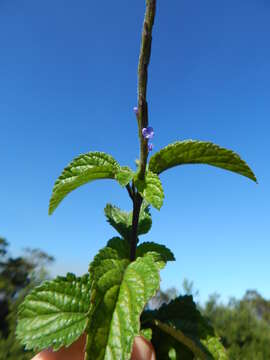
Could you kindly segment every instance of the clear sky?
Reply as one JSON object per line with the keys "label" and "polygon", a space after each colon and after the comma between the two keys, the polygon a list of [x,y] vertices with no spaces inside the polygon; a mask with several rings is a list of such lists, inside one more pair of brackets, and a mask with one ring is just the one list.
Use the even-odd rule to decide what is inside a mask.
{"label": "clear sky", "polygon": [[[66,165],[78,154],[96,150],[110,153],[123,165],[134,167],[134,160],[138,155],[137,123],[132,110],[136,103],[137,67],[144,7],[144,0],[91,1],[51,0],[44,1],[4,0],[0,2],[0,153],[1,175],[0,198],[0,234],[9,240],[13,254],[19,254],[23,247],[38,247],[55,256],[57,261],[53,269],[54,274],[70,271],[80,274],[87,271],[88,262],[115,232],[105,221],[103,209],[108,201],[128,210],[131,206],[127,193],[113,181],[101,181],[86,185],[69,195],[50,218],[47,213],[49,199],[54,182]],[[184,277],[193,280],[201,295],[201,301],[216,290],[226,300],[230,295],[241,297],[247,289],[257,289],[263,296],[270,297],[270,204],[269,136],[270,128],[270,2],[265,0],[230,0],[224,1],[158,0],[149,77],[149,109],[150,123],[155,129],[154,152],[176,140],[191,139],[208,140],[238,152],[254,171],[259,181],[258,185],[244,177],[208,166],[184,166],[170,170],[161,176],[165,192],[165,202],[160,212],[153,210],[153,230],[141,239],[165,244],[174,251],[177,261],[170,264],[162,273],[162,287],[176,286],[180,288]]]}

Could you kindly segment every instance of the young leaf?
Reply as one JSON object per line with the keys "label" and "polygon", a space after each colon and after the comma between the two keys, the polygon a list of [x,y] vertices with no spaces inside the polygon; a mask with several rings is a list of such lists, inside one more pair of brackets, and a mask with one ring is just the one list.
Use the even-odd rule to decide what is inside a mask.
{"label": "young leaf", "polygon": [[21,343],[26,346],[26,349],[30,349],[41,350],[49,347],[56,351],[63,346],[69,346],[83,333],[86,327],[87,317],[87,313],[90,303],[90,287],[88,274],[78,279],[74,274],[68,274],[67,277],[58,277],[51,281],[45,281],[42,285],[37,287],[25,298],[24,302],[20,305],[18,315],[18,322],[16,334]]}
{"label": "young leaf", "polygon": [[197,141],[191,140],[187,140],[183,141],[179,141],[171,144],[161,150],[151,157],[149,163],[149,170],[157,174],[159,174],[168,169],[178,165],[191,164],[206,164],[225,169],[245,176],[256,182],[258,182],[253,172],[243,160],[234,152],[218,146],[210,142]]}
{"label": "young leaf", "polygon": [[[215,350],[218,348],[221,354],[220,346],[222,348],[222,344],[217,345],[214,331],[206,319],[202,317],[200,313],[196,308],[191,296],[181,296],[167,304],[163,305],[159,310],[149,311],[145,311],[142,316],[142,321],[143,327],[151,327],[153,332],[153,343],[157,353],[168,354],[162,358],[167,358],[170,348],[174,348],[177,355],[180,358],[191,360],[195,355],[200,359],[219,359],[216,354],[219,353]],[[160,350],[160,345],[159,341],[160,337],[164,337],[164,341]],[[167,345],[165,347],[165,337]],[[214,338],[215,340],[209,340]],[[212,345],[214,342],[215,346]]]}
{"label": "young leaf", "polygon": [[114,244],[114,248],[107,247],[101,250],[90,265],[91,291],[91,303],[87,333],[86,359],[114,360],[123,359],[129,359],[131,355],[132,346],[135,336],[140,335],[140,324],[139,319],[145,305],[155,293],[159,286],[159,269],[151,254],[139,259],[131,263],[126,259],[122,259],[122,252],[116,250],[118,247],[115,239]]}
{"label": "young leaf", "polygon": [[122,239],[118,237],[113,237],[115,238],[110,239],[107,244],[107,247],[111,248],[117,251],[118,257],[122,259],[129,259],[130,251],[130,245],[128,241],[124,238]]}
{"label": "young leaf", "polygon": [[159,254],[163,262],[171,261],[175,261],[175,259],[174,255],[171,251],[171,250],[166,247],[166,246],[152,242],[144,242],[139,245],[136,250],[136,257],[140,257],[144,256],[148,253],[151,252],[155,252]]}
{"label": "young leaf", "polygon": [[116,175],[116,179],[119,183],[122,186],[126,186],[133,178],[135,174],[134,173],[129,167],[125,166],[122,167],[121,166]]}
{"label": "young leaf", "polygon": [[128,212],[122,211],[117,207],[110,204],[107,204],[104,210],[106,218],[109,223],[123,238],[128,239],[130,234],[131,228],[130,218]]}
{"label": "young leaf", "polygon": [[[139,218],[137,233],[137,235],[141,235],[145,234],[149,232],[152,226],[152,220],[151,215],[149,209],[149,204],[148,206],[144,201],[141,207]],[[130,214],[131,222],[132,224],[132,211]]]}
{"label": "young leaf", "polygon": [[[129,239],[131,234],[132,228],[132,212],[128,212],[122,211],[117,207],[110,204],[107,204],[104,210],[108,221],[123,238]],[[152,225],[152,221],[151,216],[146,205],[143,205],[141,208],[139,218],[137,233],[138,236],[146,233],[150,230]]]}
{"label": "young leaf", "polygon": [[52,214],[59,204],[64,198],[65,196],[78,187],[94,180],[103,179],[114,179],[119,172],[120,166],[113,157],[107,154],[100,152],[89,152],[89,153],[81,155],[77,157],[65,168],[60,176],[55,182],[52,194],[50,201],[49,210],[49,214]]}
{"label": "young leaf", "polygon": [[151,171],[147,171],[145,175],[145,179],[143,180],[136,178],[134,182],[139,192],[144,199],[158,210],[162,207],[164,198],[164,194],[161,182],[158,176],[152,172]]}

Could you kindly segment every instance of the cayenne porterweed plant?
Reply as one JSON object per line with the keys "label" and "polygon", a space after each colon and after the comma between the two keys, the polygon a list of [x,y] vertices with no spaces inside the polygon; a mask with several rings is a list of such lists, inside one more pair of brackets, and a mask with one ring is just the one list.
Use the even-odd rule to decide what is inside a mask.
{"label": "cayenne porterweed plant", "polygon": [[134,337],[141,335],[153,342],[158,359],[228,359],[225,350],[206,319],[201,316],[191,296],[180,296],[157,310],[150,311],[145,309],[147,303],[156,293],[160,285],[160,271],[168,261],[174,261],[174,255],[166,246],[151,242],[140,242],[139,237],[149,231],[152,225],[150,206],[158,209],[162,207],[164,196],[160,175],[170,168],[186,164],[206,164],[229,170],[247,177],[256,182],[256,177],[246,163],[235,153],[210,142],[187,140],[174,142],[149,157],[152,148],[153,128],[149,125],[147,99],[147,89],[148,67],[151,53],[152,31],[156,9],[156,0],[146,0],[146,9],[143,26],[138,68],[138,101],[133,110],[137,119],[140,145],[140,158],[135,172],[127,166],[122,166],[111,156],[102,152],[90,152],[76,157],[63,171],[55,183],[49,205],[49,214],[52,214],[62,200],[72,191],[84,184],[101,179],[114,179],[126,190],[134,208],[129,213],[109,204],[105,208],[105,215],[109,224],[120,234],[108,241],[107,245],[99,251],[90,264],[88,274],[79,278],[72,274],[47,281],[33,290],[25,299],[19,310],[17,332],[17,336],[27,349],[41,350],[49,347],[54,350],[69,346],[85,332],[87,336],[85,360],[130,360]]}

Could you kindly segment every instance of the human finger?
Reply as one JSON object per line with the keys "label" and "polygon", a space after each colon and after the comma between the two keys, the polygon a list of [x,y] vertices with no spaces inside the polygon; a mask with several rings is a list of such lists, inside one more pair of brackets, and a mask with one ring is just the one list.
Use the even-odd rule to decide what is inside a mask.
{"label": "human finger", "polygon": [[[87,336],[83,335],[75,342],[68,348],[62,348],[58,351],[54,352],[51,350],[45,350],[36,355],[32,360],[84,360],[85,344]],[[156,360],[154,349],[151,343],[142,337],[138,336],[139,337],[135,337],[132,354],[131,360]]]}
{"label": "human finger", "polygon": [[155,352],[153,346],[149,341],[144,338],[140,336],[136,336],[134,341],[132,354],[131,359],[132,360],[156,360]]}
{"label": "human finger", "polygon": [[52,350],[45,350],[36,355],[32,360],[84,360],[85,344],[86,340],[86,336],[82,335],[78,340],[73,343],[70,347],[66,348],[62,348],[54,353]]}

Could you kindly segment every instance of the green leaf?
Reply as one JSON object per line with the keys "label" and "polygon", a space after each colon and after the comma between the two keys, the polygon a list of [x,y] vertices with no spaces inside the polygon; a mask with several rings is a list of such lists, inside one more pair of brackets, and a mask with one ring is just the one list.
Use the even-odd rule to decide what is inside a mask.
{"label": "green leaf", "polygon": [[214,336],[207,336],[207,338],[203,340],[201,340],[202,344],[207,347],[207,348],[212,355],[215,360],[227,360],[229,359],[225,349],[219,339],[220,338],[218,338]]}
{"label": "green leaf", "polygon": [[[136,252],[136,258],[143,257],[149,255],[151,255],[160,268],[164,267],[167,261],[174,261],[175,259],[173,254],[166,246],[154,243],[155,242],[144,242],[137,247]],[[112,249],[116,250],[119,258],[124,259],[129,259],[130,253],[130,245],[128,240],[119,238],[120,237],[114,237],[108,241],[107,246]]]}
{"label": "green leaf", "polygon": [[73,274],[68,274],[67,277],[58,277],[54,280],[45,282],[40,286],[36,287],[25,299],[19,308],[16,334],[21,343],[26,346],[26,349],[30,349],[41,350],[49,347],[56,351],[63,346],[69,346],[85,331],[87,319],[87,313],[90,303],[90,291],[89,276],[87,275],[77,279]]}
{"label": "green leaf", "polygon": [[89,152],[89,153],[78,156],[65,168],[60,176],[55,182],[49,206],[49,214],[52,214],[59,204],[70,192],[78,187],[94,180],[103,179],[115,179],[119,171],[120,166],[112,156],[101,152]]}
{"label": "green leaf", "polygon": [[194,336],[202,338],[206,338],[207,335],[214,335],[214,331],[212,327],[208,322],[201,314],[196,307],[196,306],[191,295],[187,295],[183,296],[180,296],[171,301],[169,304],[165,304],[161,306],[158,310],[146,311],[143,316],[144,320],[152,319],[156,319],[169,325],[172,325],[186,333],[188,333]]}
{"label": "green leaf", "polygon": [[[143,200],[143,203],[141,207],[139,218],[137,233],[137,235],[141,235],[145,234],[149,232],[152,226],[152,221],[151,214],[149,209],[149,205],[145,202]],[[132,218],[132,211],[130,214],[131,220]]]}
{"label": "green leaf", "polygon": [[159,286],[159,270],[157,265],[151,255],[139,258],[135,261],[131,263],[127,259],[123,259],[122,252],[117,250],[122,245],[116,246],[117,239],[114,242],[114,248],[108,247],[102,249],[94,259],[89,268],[91,281],[91,305],[89,313],[89,324],[87,328],[87,336],[86,359],[104,359],[109,360],[130,359],[134,338],[140,334],[140,324],[139,319],[145,305],[156,292]]}
{"label": "green leaf", "polygon": [[147,340],[151,342],[152,336],[152,329],[150,328],[146,329],[142,329],[140,332],[140,335],[144,337]]}
{"label": "green leaf", "polygon": [[164,198],[164,194],[161,182],[158,176],[152,172],[151,171],[147,171],[145,175],[145,179],[143,180],[136,178],[134,182],[139,192],[144,199],[158,210],[162,207]]}
{"label": "green leaf", "polygon": [[154,252],[158,253],[162,261],[166,262],[169,261],[175,261],[175,259],[174,255],[171,251],[171,250],[166,247],[166,246],[152,242],[144,242],[139,245],[136,250],[136,257],[139,257],[144,256],[148,253],[150,252]]}
{"label": "green leaf", "polygon": [[131,231],[131,226],[130,217],[128,212],[122,211],[117,207],[110,204],[107,204],[104,210],[107,220],[112,227],[123,237],[127,239],[128,239]]}
{"label": "green leaf", "polygon": [[258,182],[253,172],[243,160],[234,152],[218,146],[210,142],[196,141],[190,140],[176,142],[169,145],[158,152],[151,157],[149,163],[149,170],[157,174],[159,174],[168,169],[178,165],[191,164],[206,164],[225,169],[245,176],[256,182]]}
{"label": "green leaf", "polygon": [[135,174],[129,167],[125,166],[122,167],[121,166],[116,175],[116,179],[119,183],[122,186],[126,186],[133,178]]}
{"label": "green leaf", "polygon": [[[196,308],[196,306],[192,299],[192,296],[180,296],[168,304],[164,304],[160,309],[152,311],[145,311],[142,315],[142,321],[143,327],[151,327],[153,332],[153,344],[158,354],[163,354],[162,359],[169,358],[169,352],[172,347],[180,359],[192,360],[195,356],[200,359],[216,359],[214,354],[211,349],[205,341],[210,341],[210,338],[215,337],[214,330]],[[160,338],[163,338],[164,342],[160,345]]]}
{"label": "green leaf", "polygon": [[117,251],[118,257],[122,259],[129,259],[130,253],[130,247],[129,242],[125,239],[124,238],[122,239],[118,237],[113,237],[115,238],[110,239],[107,244],[107,247],[111,248]]}
{"label": "green leaf", "polygon": [[176,351],[175,349],[171,347],[169,350],[168,355],[169,359],[172,360],[177,360],[177,356]]}
{"label": "green leaf", "polygon": [[[129,239],[132,231],[132,212],[128,212],[122,211],[117,207],[110,204],[107,204],[104,210],[108,221],[115,229],[120,235],[126,239]],[[146,233],[150,230],[152,225],[152,221],[151,216],[147,207],[144,203],[140,211],[138,226],[137,233],[138,236]]]}

